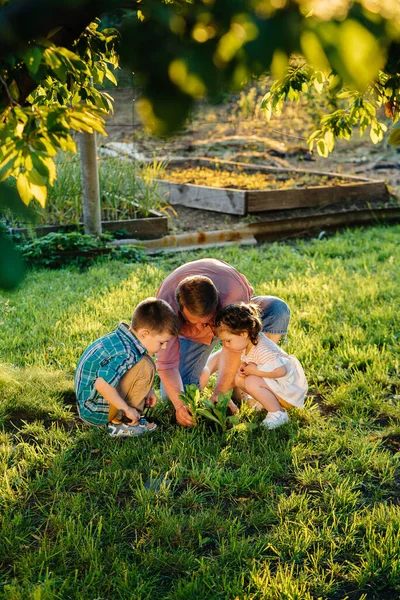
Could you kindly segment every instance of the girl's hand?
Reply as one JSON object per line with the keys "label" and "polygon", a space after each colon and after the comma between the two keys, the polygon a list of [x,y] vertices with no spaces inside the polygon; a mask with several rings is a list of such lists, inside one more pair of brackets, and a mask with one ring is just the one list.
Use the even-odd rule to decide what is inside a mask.
{"label": "girl's hand", "polygon": [[147,395],[145,399],[145,406],[150,407],[154,407],[157,402],[157,398],[155,393],[153,389],[151,389]]}
{"label": "girl's hand", "polygon": [[140,418],[140,414],[139,413],[135,408],[128,406],[124,411],[127,418],[129,418],[132,422],[128,424],[134,425],[138,422]]}
{"label": "girl's hand", "polygon": [[231,400],[228,405],[228,407],[233,415],[235,415],[238,411],[239,410],[235,403]]}
{"label": "girl's hand", "polygon": [[244,378],[246,377],[245,368],[247,366],[246,363],[242,362],[239,367],[238,372],[238,376],[242,378]]}
{"label": "girl's hand", "polygon": [[243,370],[245,374],[245,376],[252,375],[258,375],[258,368],[256,364],[254,363],[249,363],[245,365]]}

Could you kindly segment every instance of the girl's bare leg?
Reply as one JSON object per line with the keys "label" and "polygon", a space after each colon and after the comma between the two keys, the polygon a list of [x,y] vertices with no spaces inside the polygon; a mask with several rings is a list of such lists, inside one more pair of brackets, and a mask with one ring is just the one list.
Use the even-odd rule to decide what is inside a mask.
{"label": "girl's bare leg", "polygon": [[251,375],[244,378],[237,376],[235,380],[235,385],[247,392],[250,396],[256,400],[269,412],[281,411],[282,407],[274,393],[266,387],[265,381],[260,377]]}

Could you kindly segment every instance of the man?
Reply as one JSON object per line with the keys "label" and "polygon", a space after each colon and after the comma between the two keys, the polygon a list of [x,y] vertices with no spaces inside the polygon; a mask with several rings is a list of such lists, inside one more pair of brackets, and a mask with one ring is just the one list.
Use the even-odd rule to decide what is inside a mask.
{"label": "man", "polygon": [[[169,397],[175,408],[177,421],[184,426],[192,426],[193,422],[190,413],[179,397],[185,386],[192,383],[199,385],[199,379],[208,358],[219,341],[213,330],[215,316],[219,309],[231,303],[252,301],[259,305],[262,313],[263,332],[277,344],[282,335],[286,335],[290,317],[290,312],[286,303],[277,297],[269,296],[253,296],[254,290],[246,278],[229,264],[217,259],[201,259],[184,264],[173,271],[162,283],[156,296],[168,302],[178,316],[181,324],[180,334],[169,341],[167,348],[157,353],[157,368],[161,380],[163,397]],[[218,376],[212,399],[216,400],[219,394],[229,390],[240,363],[240,355],[224,348],[220,351]],[[231,409],[233,413],[236,408],[232,402]]]}

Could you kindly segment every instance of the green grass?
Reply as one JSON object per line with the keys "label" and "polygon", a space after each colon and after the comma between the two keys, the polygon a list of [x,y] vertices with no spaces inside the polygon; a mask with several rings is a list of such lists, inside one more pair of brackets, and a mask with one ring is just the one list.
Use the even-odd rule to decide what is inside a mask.
{"label": "green grass", "polygon": [[[101,194],[102,220],[106,221],[130,219],[148,216],[150,210],[165,210],[167,205],[155,179],[162,174],[165,167],[164,163],[155,161],[149,164],[134,162],[119,157],[99,156],[99,182]],[[81,169],[79,156],[69,153],[62,153],[56,158],[57,178],[53,187],[48,187],[48,197],[45,208],[41,208],[37,202],[32,203],[31,209],[36,225],[53,225],[64,224],[77,225],[83,221]],[[11,213],[6,213],[7,221],[10,226],[17,226],[23,224]]]}
{"label": "green grass", "polygon": [[[210,251],[164,258],[143,264],[103,263],[83,273],[71,270],[31,271],[18,292],[0,297],[0,360],[3,364],[0,379],[0,456],[2,475],[0,486],[0,597],[10,600],[96,599],[179,600],[227,600],[396,599],[400,597],[400,547],[399,472],[400,428],[399,337],[400,225],[344,232],[328,239],[220,250],[212,254],[229,262],[249,278],[258,293],[276,294],[288,301],[292,315],[288,350],[298,356],[310,380],[310,394],[305,411],[292,411],[290,423],[279,430],[228,433],[225,437],[211,426],[188,431],[175,425],[169,406],[156,406],[159,429],[152,437],[120,441],[78,423],[74,403],[72,372],[82,351],[93,340],[130,317],[134,304],[155,292],[163,277],[183,260],[210,255]],[[242,408],[243,418],[258,421],[263,417]]]}

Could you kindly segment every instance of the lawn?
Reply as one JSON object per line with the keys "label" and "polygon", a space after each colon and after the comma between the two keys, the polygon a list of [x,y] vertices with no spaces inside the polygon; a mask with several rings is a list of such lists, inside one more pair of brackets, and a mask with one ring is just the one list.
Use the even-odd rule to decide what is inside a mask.
{"label": "lawn", "polygon": [[[117,600],[221,600],[398,599],[400,595],[400,483],[398,467],[400,444],[400,305],[400,225],[342,232],[330,238],[176,255],[134,265],[108,261],[85,270],[31,271],[18,292],[0,297],[0,391],[1,456],[0,597],[10,600]],[[209,255],[227,260],[249,278],[258,294],[277,294],[289,303],[292,313],[288,350],[300,358],[311,385],[305,411],[292,410],[290,423],[277,430],[230,431],[224,436],[209,424],[188,431],[175,425],[170,406],[156,406],[157,432],[145,439],[111,440],[104,432],[80,425],[74,406],[73,371],[80,354],[91,341],[115,327],[120,320],[129,320],[134,304],[155,292],[164,275],[185,260]],[[241,408],[242,420],[260,421],[262,416]]]}

